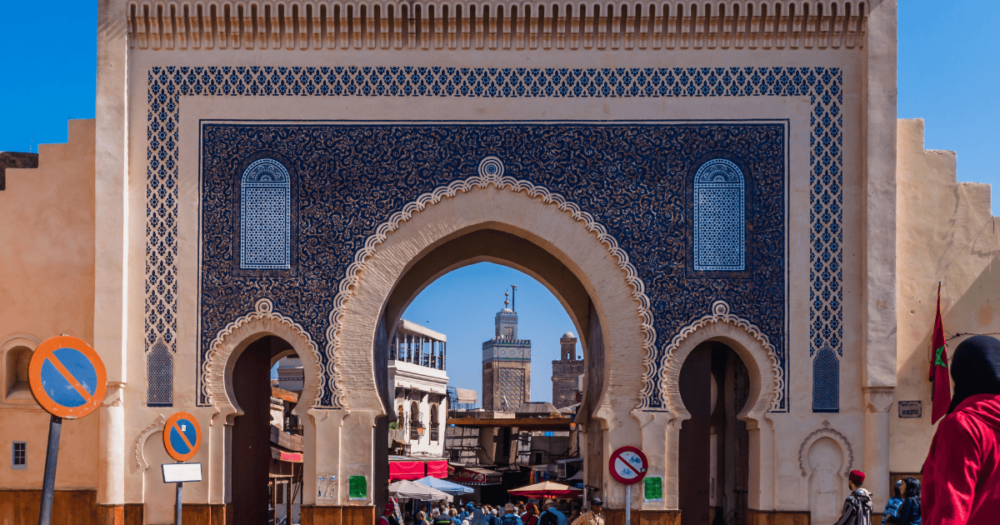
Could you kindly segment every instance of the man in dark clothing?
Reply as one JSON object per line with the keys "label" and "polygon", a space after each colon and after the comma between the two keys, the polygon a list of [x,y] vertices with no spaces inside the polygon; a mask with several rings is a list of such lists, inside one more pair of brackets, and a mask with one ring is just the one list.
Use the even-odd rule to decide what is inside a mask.
{"label": "man in dark clothing", "polygon": [[849,475],[849,488],[851,492],[850,496],[846,499],[841,518],[837,521],[835,525],[871,525],[872,502],[870,492],[861,487],[865,478],[865,474],[857,470],[852,470]]}
{"label": "man in dark clothing", "polygon": [[957,348],[952,361],[950,373],[955,384],[954,393],[948,415],[941,419],[923,468],[923,510],[927,525],[995,525],[1000,519],[1000,341],[990,336],[974,336],[962,342]]}

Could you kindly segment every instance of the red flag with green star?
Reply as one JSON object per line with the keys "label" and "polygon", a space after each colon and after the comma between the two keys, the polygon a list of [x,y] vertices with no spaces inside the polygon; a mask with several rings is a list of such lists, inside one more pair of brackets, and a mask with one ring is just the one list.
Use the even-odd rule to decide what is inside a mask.
{"label": "red flag with green star", "polygon": [[939,284],[936,316],[932,341],[933,354],[929,374],[930,379],[933,384],[932,411],[932,424],[937,422],[941,418],[946,415],[951,403],[951,391],[948,364],[947,349],[945,341],[940,304],[940,284]]}

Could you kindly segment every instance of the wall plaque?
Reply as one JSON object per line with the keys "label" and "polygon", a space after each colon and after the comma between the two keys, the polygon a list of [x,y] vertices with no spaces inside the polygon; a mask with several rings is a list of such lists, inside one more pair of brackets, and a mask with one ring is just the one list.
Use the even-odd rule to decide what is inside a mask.
{"label": "wall plaque", "polygon": [[913,418],[918,419],[922,417],[922,401],[898,401],[898,418]]}

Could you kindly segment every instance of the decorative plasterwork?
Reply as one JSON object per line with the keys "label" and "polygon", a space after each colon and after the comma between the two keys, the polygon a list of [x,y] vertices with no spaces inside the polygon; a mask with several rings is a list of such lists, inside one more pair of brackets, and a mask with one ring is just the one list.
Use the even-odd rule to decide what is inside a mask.
{"label": "decorative plasterwork", "polygon": [[[327,332],[327,374],[337,378],[340,360],[340,334],[343,328],[341,318],[354,291],[355,286],[365,269],[366,261],[398,226],[429,206],[439,203],[442,199],[451,198],[478,188],[485,189],[492,186],[498,189],[524,193],[545,203],[550,204],[569,214],[594,234],[616,260],[626,282],[632,288],[632,296],[638,302],[637,314],[641,322],[640,328],[644,334],[643,349],[643,359],[647,372],[644,382],[651,380],[648,373],[655,347],[656,335],[650,310],[650,302],[636,268],[630,263],[628,255],[619,246],[615,238],[589,213],[582,211],[577,204],[569,202],[561,195],[527,181],[504,176],[504,166],[500,158],[489,156],[480,161],[477,175],[464,180],[459,180],[423,194],[394,214],[376,229],[376,233],[368,237],[363,248],[356,252],[353,263],[347,268],[345,277],[341,280]],[[334,407],[343,407],[345,397],[337,385],[334,395]],[[644,384],[643,392],[650,390],[652,386]],[[343,384],[335,380],[335,385]]]}
{"label": "decorative plasterwork", "polygon": [[273,311],[273,302],[267,298],[256,301],[255,311],[233,321],[220,331],[209,346],[210,350],[202,365],[201,376],[201,387],[213,406],[220,410],[224,407],[230,407],[235,410],[235,400],[228,398],[226,371],[234,366],[233,355],[237,350],[242,351],[250,342],[263,336],[272,335],[280,337],[292,346],[304,365],[305,385],[302,393],[300,406],[311,408],[322,395],[325,387],[323,370],[318,349],[310,334],[300,325],[290,318]]}
{"label": "decorative plasterwork", "polygon": [[[813,444],[819,440],[825,438],[829,438],[838,443],[846,459],[840,473],[846,479],[852,467],[854,459],[852,447],[846,437],[842,434],[828,427],[824,427],[813,432],[806,437],[800,447],[799,454],[799,464],[802,477],[807,477],[811,472],[808,461],[808,453]],[[829,423],[824,422],[825,425]]]}
{"label": "decorative plasterwork", "polygon": [[151,424],[141,430],[133,444],[133,455],[135,468],[141,471],[145,471],[149,466],[144,456],[144,445],[149,435],[157,431],[162,431],[164,427],[166,419],[164,415],[160,414]]}
{"label": "decorative plasterwork", "polygon": [[863,46],[869,2],[852,0],[830,1],[787,0],[779,2],[724,0],[698,4],[682,0],[635,3],[621,0],[600,4],[495,0],[458,1],[422,0],[401,2],[380,0],[299,2],[227,0],[183,3],[128,3],[126,15],[129,45],[143,49],[184,49],[391,50],[410,49],[435,50],[504,49],[657,49],[854,48]]}
{"label": "decorative plasterwork", "polygon": [[[779,363],[775,349],[767,337],[757,326],[742,318],[731,313],[729,304],[724,301],[717,301],[713,303],[711,312],[682,328],[665,347],[663,353],[667,360],[667,365],[659,368],[660,374],[659,380],[663,387],[664,392],[668,392],[668,386],[671,380],[667,372],[672,369],[679,369],[679,365],[674,365],[675,352],[683,343],[694,335],[714,325],[721,324],[731,325],[743,331],[766,351],[769,367],[773,375],[773,384],[769,390],[773,391],[772,397],[767,405],[770,411],[781,406],[785,390],[783,370]],[[646,365],[647,371],[653,367]]]}

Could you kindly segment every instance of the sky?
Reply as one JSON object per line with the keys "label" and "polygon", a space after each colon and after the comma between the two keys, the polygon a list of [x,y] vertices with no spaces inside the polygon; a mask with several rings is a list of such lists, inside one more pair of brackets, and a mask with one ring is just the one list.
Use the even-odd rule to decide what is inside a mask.
{"label": "sky", "polygon": [[[1000,216],[1000,166],[995,157],[1000,148],[1000,103],[996,97],[1000,83],[1000,0],[899,0],[898,117],[926,120],[925,148],[958,151],[958,180],[993,184],[993,213]],[[4,26],[0,34],[0,43],[7,72],[0,84],[0,151],[37,151],[38,143],[62,143],[67,139],[67,119],[94,118],[95,110],[97,1],[56,0],[48,2],[6,2],[3,9]],[[534,341],[536,357],[545,354],[550,346],[555,349],[533,368],[533,378],[547,378],[546,362],[558,354],[558,337],[566,331],[575,331],[561,307],[547,291],[529,277],[509,269],[477,265],[444,276],[422,293],[406,313],[412,320],[447,334],[453,355],[471,352],[477,355],[482,341],[491,337],[493,314],[501,307],[503,287],[518,283],[523,336]],[[464,360],[450,360],[456,368],[452,374],[456,386],[478,386],[479,372],[470,373]],[[535,380],[532,386],[532,399],[547,399],[551,394],[548,382]]]}

